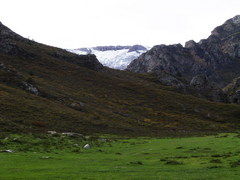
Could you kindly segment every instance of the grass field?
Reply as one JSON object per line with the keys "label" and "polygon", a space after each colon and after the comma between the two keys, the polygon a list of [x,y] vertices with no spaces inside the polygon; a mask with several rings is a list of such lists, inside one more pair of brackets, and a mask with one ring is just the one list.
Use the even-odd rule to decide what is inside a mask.
{"label": "grass field", "polygon": [[[141,138],[133,139],[112,137],[107,139],[91,138],[84,139],[58,136],[56,137],[40,137],[12,135],[1,139],[0,150],[12,149],[15,153],[0,153],[0,180],[17,179],[240,179],[240,139],[238,134],[221,134],[214,136],[179,138],[166,138],[162,139],[152,138]],[[91,144],[91,149],[82,149],[83,145],[87,143]]]}

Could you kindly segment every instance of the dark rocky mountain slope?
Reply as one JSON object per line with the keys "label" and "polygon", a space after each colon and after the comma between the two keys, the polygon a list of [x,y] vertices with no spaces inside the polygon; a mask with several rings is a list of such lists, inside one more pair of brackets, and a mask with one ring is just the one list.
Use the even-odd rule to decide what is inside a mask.
{"label": "dark rocky mountain slope", "polygon": [[[169,78],[167,85],[179,86],[179,79],[177,83],[175,83],[176,80],[172,81],[170,80],[177,77],[182,80],[181,85],[188,89],[192,87],[190,82],[193,81],[200,80],[198,84],[202,82],[198,77],[206,77],[209,82],[214,86],[214,92],[209,91],[209,87],[204,90],[204,86],[202,86],[202,90],[207,93],[211,100],[223,101],[225,102],[224,92],[219,89],[224,87],[232,81],[232,80],[240,75],[240,15],[228,20],[222,25],[214,29],[209,37],[200,41],[199,43],[194,42],[193,40],[186,42],[185,47],[179,44],[167,46],[165,45],[159,45],[154,47],[150,50],[143,54],[129,65],[127,69],[130,71],[140,73],[152,72],[158,74],[158,78],[163,84],[167,74]],[[199,93],[198,89],[192,88],[197,93]],[[216,88],[220,94],[216,96]],[[164,72],[164,78],[161,76]],[[211,97],[215,95],[215,98]]]}
{"label": "dark rocky mountain slope", "polygon": [[[157,78],[151,74],[144,75],[135,73],[110,69],[102,66],[93,55],[80,55],[73,54],[61,49],[37,43],[24,38],[20,36],[1,24],[0,27],[0,132],[6,132],[29,133],[38,132],[45,132],[49,130],[54,130],[60,132],[74,132],[86,134],[105,133],[126,135],[157,136],[167,136],[197,134],[237,130],[240,125],[240,106],[227,104],[210,102],[206,100],[197,98],[190,95],[185,95],[175,92],[173,88],[159,84]],[[185,51],[189,52],[188,48],[176,47],[173,46],[169,48],[181,48],[176,56],[181,56]],[[171,76],[180,84],[184,81],[177,77]],[[192,84],[197,87],[199,85],[194,80]],[[207,85],[206,81],[202,82]]]}

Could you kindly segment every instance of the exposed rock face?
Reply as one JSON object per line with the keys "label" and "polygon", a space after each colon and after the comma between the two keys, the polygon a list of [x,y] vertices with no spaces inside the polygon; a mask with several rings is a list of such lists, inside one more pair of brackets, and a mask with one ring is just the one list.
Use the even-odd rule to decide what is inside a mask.
{"label": "exposed rock face", "polygon": [[2,63],[0,63],[0,71],[1,75],[0,78],[0,82],[3,82],[9,85],[17,87],[22,89],[32,94],[39,95],[39,91],[37,87],[34,85],[34,81],[27,79],[22,75],[15,70],[16,69],[10,68],[6,66]]}
{"label": "exposed rock face", "polygon": [[74,109],[79,111],[83,111],[84,109],[85,104],[81,102],[74,102],[72,103],[68,106]]}
{"label": "exposed rock face", "polygon": [[232,103],[240,104],[240,77],[236,78],[229,84],[223,89],[225,93],[229,95],[229,101]]}
{"label": "exposed rock face", "polygon": [[239,90],[235,92],[236,93],[232,95],[231,94],[229,98],[231,103],[240,104],[240,90]]}
{"label": "exposed rock face", "polygon": [[167,86],[172,86],[178,89],[182,89],[180,90],[184,89],[187,85],[179,79],[176,77],[175,77],[172,75],[165,72],[163,72],[159,71],[161,72],[156,72],[157,78],[160,83]]}
{"label": "exposed rock face", "polygon": [[221,39],[226,38],[229,36],[231,36],[235,34],[235,33],[239,33],[240,23],[240,15],[238,15],[228,20],[222,25],[217,27],[212,31],[212,35],[214,35]]}
{"label": "exposed rock face", "polygon": [[29,83],[24,81],[23,83],[22,81],[21,87],[25,90],[33,94],[38,95],[39,95],[39,90],[37,89],[38,88],[33,85]]}
{"label": "exposed rock face", "polygon": [[[224,87],[234,78],[240,76],[240,16],[237,16],[229,20],[228,20],[222,25],[214,29],[209,37],[209,38],[201,40],[198,44],[192,40],[185,43],[185,48],[179,44],[166,46],[167,45],[159,45],[154,47],[135,60],[128,66],[127,70],[134,72],[141,73],[151,72],[155,73],[164,72],[175,77],[180,77],[188,82],[192,85],[197,82],[204,86],[204,82],[199,82],[205,79],[199,79],[199,74],[203,77],[207,77],[208,81],[213,82],[215,87],[219,90]],[[213,92],[216,93],[216,88]],[[195,87],[193,88],[197,89],[199,88]],[[221,94],[222,95],[222,92],[218,92]]]}
{"label": "exposed rock face", "polygon": [[217,102],[228,102],[227,94],[225,94],[221,88],[220,88],[214,83],[210,81],[209,80],[207,76],[203,75],[198,75],[194,77],[193,78],[190,83],[190,86],[195,92],[198,97],[207,98],[205,99],[211,100]]}
{"label": "exposed rock face", "polygon": [[189,68],[195,68],[193,67],[194,63],[194,60],[192,56],[189,52],[189,50],[183,47],[179,44],[175,45],[171,45],[169,46],[163,45],[159,45],[154,47],[146,53],[142,54],[139,58],[135,60],[129,65],[127,69],[131,71],[140,73],[149,72],[157,72],[162,71],[166,72],[175,76],[180,76],[180,74],[183,75],[188,76],[191,71],[189,71]]}
{"label": "exposed rock face", "polygon": [[[223,87],[231,81],[236,75],[240,74],[240,64],[238,60],[240,53],[240,27],[239,18],[240,16],[237,16],[227,21],[222,25],[213,30],[211,36],[207,39],[202,40],[198,43],[191,40],[187,42],[184,48],[180,44],[167,46],[165,45],[159,45],[154,47],[150,50],[143,54],[137,59],[130,64],[127,69],[130,71],[142,73],[148,72],[165,71],[173,75],[180,75],[188,80],[190,80],[195,76],[199,74],[203,74],[208,76],[210,80],[215,82],[221,87]],[[223,73],[227,71],[231,73],[227,76]]]}
{"label": "exposed rock face", "polygon": [[180,78],[164,72],[156,72],[157,78],[160,83],[167,86],[171,86],[175,88],[179,91],[186,94],[190,94],[194,95],[198,97],[207,99],[211,101],[219,102],[223,102],[227,103],[228,101],[227,94],[213,82],[209,81],[208,77],[204,75],[200,75],[194,76],[190,82],[184,80]]}
{"label": "exposed rock face", "polygon": [[188,40],[185,44],[185,48],[194,48],[198,45],[197,44],[195,41],[191,40],[189,42]]}

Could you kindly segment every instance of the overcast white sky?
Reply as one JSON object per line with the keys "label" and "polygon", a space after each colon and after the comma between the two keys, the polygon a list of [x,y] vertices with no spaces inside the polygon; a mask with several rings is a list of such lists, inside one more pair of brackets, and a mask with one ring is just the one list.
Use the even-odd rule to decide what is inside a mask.
{"label": "overcast white sky", "polygon": [[240,13],[240,0],[0,0],[0,21],[7,26],[19,34],[25,37],[29,37],[39,42],[63,48],[71,48],[88,47],[100,45],[127,45],[140,44],[150,46],[161,44],[183,43],[188,40],[193,39],[198,41],[209,36],[214,27],[220,25],[230,18]]}

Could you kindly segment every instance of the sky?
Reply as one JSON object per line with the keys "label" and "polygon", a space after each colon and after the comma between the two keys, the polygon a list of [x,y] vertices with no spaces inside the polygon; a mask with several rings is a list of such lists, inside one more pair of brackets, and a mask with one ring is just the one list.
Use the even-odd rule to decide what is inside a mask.
{"label": "sky", "polygon": [[70,49],[71,48],[90,47],[102,45],[128,45],[141,44],[146,46],[150,46],[162,44],[173,44],[180,43],[184,45],[185,42],[192,39],[196,41],[208,37],[214,28],[222,24],[228,19],[240,14],[240,0],[0,0],[0,21],[14,31],[23,36],[34,40],[38,42],[58,47]]}

